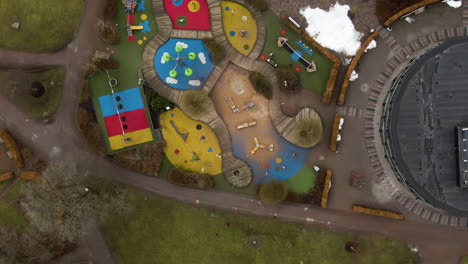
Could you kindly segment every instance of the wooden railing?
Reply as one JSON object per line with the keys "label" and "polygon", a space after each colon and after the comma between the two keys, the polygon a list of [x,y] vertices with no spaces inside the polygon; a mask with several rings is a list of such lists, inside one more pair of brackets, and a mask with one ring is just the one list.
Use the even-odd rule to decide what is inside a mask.
{"label": "wooden railing", "polygon": [[400,11],[394,15],[392,16],[383,23],[383,25],[387,27],[397,20],[401,17],[407,14],[416,10],[421,7],[431,4],[439,2],[441,2],[441,0],[425,0],[420,2],[406,8]]}
{"label": "wooden railing", "polygon": [[357,205],[353,205],[351,209],[355,212],[368,214],[372,215],[385,217],[399,220],[403,220],[405,218],[404,217],[401,213],[397,213],[389,211],[376,209]]}
{"label": "wooden railing", "polygon": [[380,31],[374,31],[366,40],[361,46],[354,57],[353,58],[347,70],[340,92],[337,103],[339,105],[343,105],[345,101],[350,79],[352,73],[355,69],[361,57],[365,52],[365,51],[370,43],[378,36],[379,32]]}
{"label": "wooden railing", "polygon": [[10,153],[12,157],[13,160],[15,161],[16,167],[20,169],[24,167],[24,163],[15,141],[14,140],[6,130],[0,130],[0,140],[3,141],[3,142]]}
{"label": "wooden railing", "polygon": [[338,144],[337,138],[339,131],[339,126],[341,115],[342,114],[335,114],[332,127],[330,143],[329,148],[331,151],[336,152],[337,150],[337,142]]}
{"label": "wooden railing", "polygon": [[328,202],[329,193],[331,188],[331,183],[332,173],[333,175],[332,170],[328,169],[327,168],[326,173],[325,180],[323,188],[322,196],[321,201],[321,205],[320,203],[321,208],[327,208]]}

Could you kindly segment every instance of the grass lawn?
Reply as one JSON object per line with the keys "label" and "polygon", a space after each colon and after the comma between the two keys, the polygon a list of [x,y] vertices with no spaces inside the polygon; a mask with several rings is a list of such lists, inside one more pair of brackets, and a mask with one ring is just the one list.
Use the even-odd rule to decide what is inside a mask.
{"label": "grass lawn", "polygon": [[468,264],[468,256],[463,258],[462,257],[460,264]]}
{"label": "grass lawn", "polygon": [[[0,1],[0,41],[0,48],[20,51],[39,52],[48,52],[60,49],[67,45],[72,39],[80,21],[81,15],[85,5],[85,1],[81,0],[42,0],[38,1],[24,0],[19,0],[15,1]],[[17,21],[21,23],[19,30],[11,28],[11,24]]]}
{"label": "grass lawn", "polygon": [[314,170],[308,166],[306,164],[296,175],[288,179],[287,182],[289,187],[289,191],[299,194],[306,194],[314,185],[316,175]]}
{"label": "grass lawn", "polygon": [[26,220],[23,215],[22,215],[13,207],[9,204],[3,201],[0,201],[0,225],[4,225],[8,227],[14,228],[19,232],[23,231],[27,223]]}
{"label": "grass lawn", "polygon": [[[0,82],[7,85],[0,86],[0,93],[8,98],[24,112],[34,119],[40,119],[43,117],[43,113],[48,112],[54,114],[58,107],[61,99],[65,76],[65,69],[61,67],[57,67],[46,70],[34,71],[0,71]],[[42,83],[45,89],[45,93],[40,97],[33,97],[31,94],[31,84],[34,82],[38,82]]]}
{"label": "grass lawn", "polygon": [[[299,75],[304,88],[322,94],[326,87],[327,82],[329,78],[329,74],[331,69],[332,63],[328,58],[313,47],[311,43],[307,45],[313,51],[313,55],[311,56],[304,50],[296,44],[296,41],[302,40],[306,44],[308,43],[295,32],[286,25],[279,17],[269,10],[265,10],[262,14],[265,20],[267,26],[266,29],[266,36],[264,48],[261,53],[265,54],[274,53],[274,59],[278,64],[278,66],[289,66],[291,62],[294,68],[296,66],[301,66],[302,70]],[[293,61],[291,58],[291,54],[283,48],[279,48],[277,45],[278,38],[282,29],[286,29],[287,33],[284,37],[288,38],[288,42],[293,48],[302,52],[304,58],[310,61],[313,60],[317,67],[317,71],[312,73],[306,72],[302,64],[297,61]]]}
{"label": "grass lawn", "polygon": [[[117,92],[140,86],[139,81],[139,74],[141,63],[142,52],[146,44],[153,38],[157,31],[157,27],[151,12],[151,6],[152,2],[147,0],[145,4],[146,11],[135,12],[135,24],[143,22],[141,15],[146,14],[151,30],[150,32],[144,33],[134,31],[135,41],[131,42],[127,40],[127,32],[125,28],[126,22],[126,14],[123,10],[123,6],[119,1],[117,14],[118,31],[120,38],[120,44],[116,45],[111,45],[107,44],[101,40],[97,40],[96,50],[101,50],[107,48],[114,49],[115,53],[111,57],[119,62],[120,66],[118,70],[109,72],[110,75],[118,80],[118,84],[113,90]],[[101,72],[89,78],[88,87],[93,100],[94,106],[96,110],[97,118],[102,132],[106,139],[105,141],[107,149],[110,150],[109,141],[108,141],[98,100],[100,96],[106,95],[111,93],[108,83],[106,72]],[[137,41],[141,40],[141,46]],[[142,97],[144,91],[141,89]],[[147,114],[149,118],[148,110]]]}
{"label": "grass lawn", "polygon": [[[270,219],[266,219],[225,213],[192,207],[150,196],[145,201],[142,194],[137,193],[132,203],[135,207],[132,213],[125,217],[114,215],[110,216],[103,227],[118,263],[163,263],[167,264],[194,263],[212,264],[223,263],[227,264],[254,263],[258,264],[269,263],[310,263],[345,264],[349,263],[374,264],[400,264],[419,263],[417,257],[402,243],[380,236],[367,236],[333,231],[308,225],[307,226]],[[361,252],[349,255],[344,249],[346,242],[351,240],[356,241]],[[259,248],[254,248],[249,245],[248,240],[257,236]],[[232,225],[228,228],[224,225],[228,222]]]}

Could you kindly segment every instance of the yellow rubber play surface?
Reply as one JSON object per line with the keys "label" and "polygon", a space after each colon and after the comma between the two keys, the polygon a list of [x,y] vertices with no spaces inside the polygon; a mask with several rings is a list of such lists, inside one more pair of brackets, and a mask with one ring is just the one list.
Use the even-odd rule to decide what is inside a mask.
{"label": "yellow rubber play surface", "polygon": [[212,175],[216,175],[222,173],[222,160],[221,151],[217,137],[209,126],[202,122],[195,121],[187,116],[178,107],[160,115],[160,122],[163,136],[166,142],[165,154],[175,167],[194,173],[202,173]]}
{"label": "yellow rubber play surface", "polygon": [[255,45],[257,38],[257,24],[251,13],[247,8],[240,4],[235,2],[229,1],[221,1],[222,15],[224,31],[228,40],[233,47],[239,52],[244,55],[249,55]]}
{"label": "yellow rubber play surface", "polygon": [[[148,129],[144,129],[132,132],[126,133],[124,137],[124,135],[119,135],[111,137],[109,137],[109,140],[110,146],[113,151],[132,146],[148,142],[153,140],[153,136],[150,128],[146,128]],[[131,141],[127,141],[123,140],[126,138],[131,138]]]}

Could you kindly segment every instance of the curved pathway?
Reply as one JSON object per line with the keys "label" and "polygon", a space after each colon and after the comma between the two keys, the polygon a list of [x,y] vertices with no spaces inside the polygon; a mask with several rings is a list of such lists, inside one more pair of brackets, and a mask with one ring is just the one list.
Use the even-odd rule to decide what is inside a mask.
{"label": "curved pathway", "polygon": [[[411,245],[417,246],[423,254],[424,263],[453,264],[457,263],[459,256],[468,255],[468,230],[433,224],[417,222],[409,220],[397,221],[332,209],[323,209],[294,204],[264,204],[254,198],[237,194],[227,193],[216,191],[202,191],[180,187],[158,178],[148,177],[119,167],[110,161],[105,156],[90,151],[81,138],[77,123],[77,111],[79,94],[81,87],[81,73],[79,67],[79,63],[92,53],[95,36],[93,26],[97,16],[102,10],[104,1],[93,0],[88,2],[81,26],[76,38],[63,53],[66,60],[59,59],[67,69],[67,77],[62,100],[59,111],[55,117],[56,121],[50,124],[41,124],[31,120],[8,101],[0,95],[0,126],[8,129],[18,138],[34,150],[50,160],[74,159],[82,166],[87,168],[94,174],[108,177],[123,183],[149,192],[153,194],[185,203],[227,211],[266,217],[274,217],[283,220],[307,224],[317,224],[340,230],[375,233],[381,234],[405,241]],[[37,55],[17,54],[18,60],[28,64],[28,58],[37,58]],[[10,52],[0,51],[0,62],[3,62],[4,55]],[[424,258],[424,254],[430,254],[430,258]],[[46,60],[50,56],[44,55]],[[199,199],[199,203],[194,202]]]}

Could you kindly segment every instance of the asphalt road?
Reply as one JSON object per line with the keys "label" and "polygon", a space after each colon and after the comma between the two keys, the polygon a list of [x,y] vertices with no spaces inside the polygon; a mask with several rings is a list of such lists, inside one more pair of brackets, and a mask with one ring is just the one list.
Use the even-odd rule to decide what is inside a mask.
{"label": "asphalt road", "polygon": [[66,49],[54,54],[42,54],[38,55],[0,50],[0,63],[13,63],[22,65],[41,64],[57,64],[66,67],[67,73],[62,101],[53,123],[43,124],[31,120],[4,97],[0,95],[0,126],[8,129],[14,136],[51,161],[74,159],[82,166],[89,169],[94,175],[104,176],[155,195],[197,206],[263,217],[275,217],[281,220],[326,226],[332,229],[380,234],[404,241],[417,247],[423,256],[424,264],[456,264],[461,255],[468,255],[468,230],[406,220],[399,221],[330,209],[326,209],[286,203],[273,205],[263,203],[251,197],[235,194],[216,191],[201,191],[173,185],[159,178],[149,177],[121,168],[109,161],[104,155],[92,152],[81,138],[77,122],[77,114],[79,94],[82,84],[82,75],[79,64],[92,53],[96,37],[94,27],[96,17],[103,9],[104,0],[88,1],[80,27],[75,39]]}

